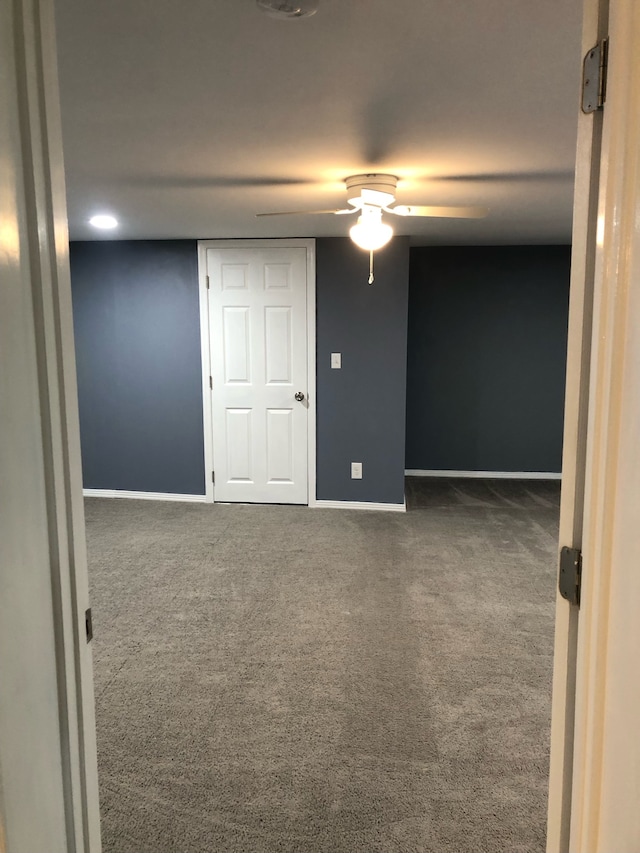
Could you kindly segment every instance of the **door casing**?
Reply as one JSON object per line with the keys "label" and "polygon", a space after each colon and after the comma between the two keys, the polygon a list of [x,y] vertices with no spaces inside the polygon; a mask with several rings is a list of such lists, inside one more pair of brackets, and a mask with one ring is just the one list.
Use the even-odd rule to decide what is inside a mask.
{"label": "door casing", "polygon": [[582,549],[580,610],[557,598],[547,853],[606,853],[639,849],[640,817],[637,806],[640,783],[640,742],[634,733],[640,689],[636,660],[640,639],[637,606],[640,595],[640,534],[637,521],[640,492],[640,445],[637,438],[640,421],[640,234],[637,217],[640,206],[640,7],[635,0],[584,0],[584,53],[608,35],[609,53],[604,110],[580,116],[574,234],[569,356],[574,368],[569,370],[563,491],[560,523],[561,545],[572,544]]}
{"label": "door casing", "polygon": [[215,499],[215,487],[212,480],[213,463],[212,392],[210,386],[210,362],[211,354],[209,328],[209,291],[207,287],[207,264],[206,255],[209,248],[253,249],[258,248],[306,248],[307,286],[307,311],[306,322],[307,344],[307,396],[308,400],[307,443],[308,506],[316,506],[316,276],[315,239],[292,238],[288,239],[267,239],[203,240],[198,242],[198,263],[203,409],[205,481],[205,501],[212,504]]}
{"label": "door casing", "polygon": [[72,307],[68,254],[68,237],[56,53],[53,0],[15,0],[0,4],[0,324],[0,578],[0,847],[15,853],[100,853],[100,832],[92,657],[85,624],[89,603]]}

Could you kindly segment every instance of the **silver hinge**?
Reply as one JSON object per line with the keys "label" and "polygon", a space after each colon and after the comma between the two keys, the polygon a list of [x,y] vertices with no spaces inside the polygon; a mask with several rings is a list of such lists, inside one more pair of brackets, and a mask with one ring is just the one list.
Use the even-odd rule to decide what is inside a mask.
{"label": "silver hinge", "polygon": [[92,617],[92,612],[90,607],[85,612],[85,620],[86,642],[88,643],[92,640],[93,636]]}
{"label": "silver hinge", "polygon": [[582,95],[582,111],[588,114],[602,108],[606,98],[606,87],[608,52],[608,38],[601,41],[586,53],[583,64]]}
{"label": "silver hinge", "polygon": [[582,559],[581,550],[574,548],[565,547],[561,549],[560,557],[559,580],[559,590],[561,595],[572,604],[579,606],[580,602],[581,571],[582,565]]}
{"label": "silver hinge", "polygon": [[215,471],[212,471],[212,483],[215,484]]}
{"label": "silver hinge", "polygon": [[210,280],[209,275],[206,275],[206,288],[209,289],[210,289]]}
{"label": "silver hinge", "polygon": [[209,384],[211,391],[213,388],[213,383],[212,376],[209,376]]}

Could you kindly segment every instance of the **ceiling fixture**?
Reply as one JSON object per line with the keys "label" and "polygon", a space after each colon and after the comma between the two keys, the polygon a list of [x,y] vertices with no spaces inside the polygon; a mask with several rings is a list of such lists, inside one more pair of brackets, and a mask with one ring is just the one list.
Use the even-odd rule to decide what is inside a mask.
{"label": "ceiling fixture", "polygon": [[294,19],[312,16],[317,12],[319,0],[256,0],[259,9],[271,17],[283,19]]}
{"label": "ceiling fixture", "polygon": [[374,280],[373,261],[373,252],[385,246],[391,239],[393,235],[393,230],[391,226],[382,222],[382,209],[370,204],[364,204],[361,209],[361,214],[358,218],[357,223],[350,228],[349,232],[351,240],[362,249],[369,251],[369,274],[368,283],[372,284]]}
{"label": "ceiling fixture", "polygon": [[364,250],[373,251],[380,249],[390,241],[393,235],[393,230],[391,226],[382,222],[382,210],[372,205],[364,204],[356,224],[351,227],[349,233],[354,243]]}
{"label": "ceiling fixture", "polygon": [[90,218],[89,222],[93,227],[104,230],[110,230],[115,228],[119,225],[117,219],[111,215],[107,214],[97,214]]}
{"label": "ceiling fixture", "polygon": [[395,204],[398,177],[392,175],[372,173],[351,176],[345,179],[349,208],[343,209],[304,211],[286,211],[274,213],[262,213],[257,216],[323,214],[335,214],[342,215],[360,212],[357,223],[350,230],[350,236],[354,243],[370,253],[369,285],[373,283],[373,252],[387,244],[393,235],[392,227],[382,221],[382,212],[399,216],[456,218],[484,218],[489,210],[483,207],[413,206]]}

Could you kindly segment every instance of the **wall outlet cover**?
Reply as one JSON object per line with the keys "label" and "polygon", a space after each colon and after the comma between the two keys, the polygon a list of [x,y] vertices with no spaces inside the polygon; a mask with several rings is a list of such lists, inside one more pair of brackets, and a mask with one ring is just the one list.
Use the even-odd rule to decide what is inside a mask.
{"label": "wall outlet cover", "polygon": [[341,369],[341,353],[331,353],[331,369]]}
{"label": "wall outlet cover", "polygon": [[351,462],[351,479],[362,479],[363,474],[362,473],[362,462]]}

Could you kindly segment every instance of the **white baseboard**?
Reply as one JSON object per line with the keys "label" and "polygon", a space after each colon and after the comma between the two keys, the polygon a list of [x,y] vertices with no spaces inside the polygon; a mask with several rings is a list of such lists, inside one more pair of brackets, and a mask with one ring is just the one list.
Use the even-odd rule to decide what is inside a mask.
{"label": "white baseboard", "polygon": [[206,495],[173,494],[169,493],[157,493],[120,490],[83,489],[83,495],[86,497],[94,497],[123,498],[144,500],[167,501],[192,502],[206,502]]}
{"label": "white baseboard", "polygon": [[400,503],[377,503],[369,502],[347,501],[316,500],[308,506],[312,507],[344,509],[369,510],[383,511],[406,512],[406,502]]}
{"label": "white baseboard", "polygon": [[517,479],[540,480],[561,480],[561,473],[553,472],[509,472],[487,471],[431,470],[415,469],[405,469],[405,476],[428,477],[467,478],[498,479]]}

